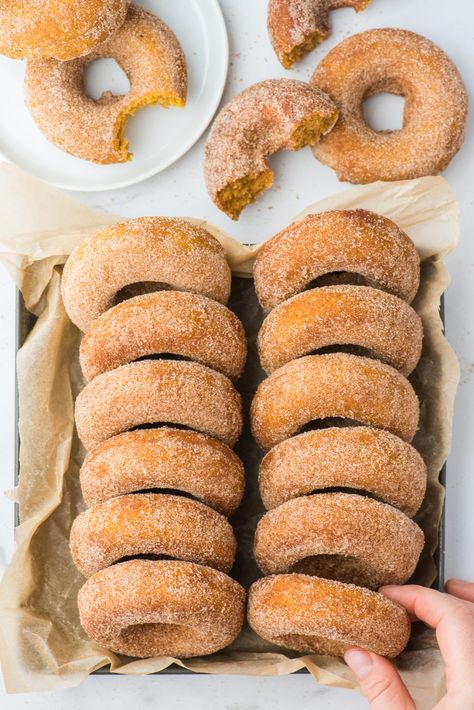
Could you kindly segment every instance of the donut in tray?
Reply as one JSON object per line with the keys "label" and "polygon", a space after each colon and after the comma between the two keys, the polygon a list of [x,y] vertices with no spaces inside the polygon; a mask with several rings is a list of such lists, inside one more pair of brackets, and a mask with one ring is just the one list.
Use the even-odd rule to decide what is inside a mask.
{"label": "donut in tray", "polygon": [[388,292],[410,303],[418,290],[420,273],[420,260],[412,240],[390,219],[368,210],[356,209],[352,210],[335,210],[309,215],[291,224],[265,243],[257,255],[254,266],[255,286],[260,303],[266,312],[309,287],[317,279],[342,272],[350,277],[356,276],[359,283]]}
{"label": "donut in tray", "polygon": [[246,592],[237,582],[218,570],[188,562],[169,560],[153,560],[133,559],[101,570],[88,579],[77,595],[81,623],[86,632],[96,643],[117,653],[135,657],[169,656],[181,658],[211,654],[230,644],[238,636],[243,624]]}
{"label": "donut in tray", "polygon": [[[141,108],[159,103],[164,109],[171,106],[182,108],[185,104],[187,92],[187,72],[184,54],[175,35],[161,19],[137,6],[131,5],[124,23],[110,38],[96,47],[86,56],[66,62],[45,59],[28,62],[25,77],[25,96],[27,105],[36,124],[45,137],[59,148],[79,158],[102,164],[129,162],[132,157],[125,134],[127,119]],[[97,101],[87,95],[84,86],[84,71],[93,61],[104,58],[114,58],[130,80],[130,89],[125,95],[117,96],[106,90]]]}

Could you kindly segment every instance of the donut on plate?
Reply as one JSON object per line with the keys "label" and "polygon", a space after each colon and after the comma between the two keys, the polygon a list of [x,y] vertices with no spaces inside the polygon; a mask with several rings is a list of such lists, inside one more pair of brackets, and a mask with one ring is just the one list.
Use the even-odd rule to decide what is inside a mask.
{"label": "donut on plate", "polygon": [[[334,169],[339,179],[355,183],[367,183],[379,180],[388,181],[410,179],[439,173],[446,167],[463,143],[467,113],[467,93],[457,68],[442,50],[429,40],[413,32],[391,28],[370,30],[350,37],[335,47],[321,62],[312,76],[311,83],[330,95],[339,108],[340,113],[338,121],[331,133],[312,149],[318,160]],[[382,92],[400,95],[406,98],[402,129],[377,131],[371,128],[365,120],[362,105],[367,97]]]}
{"label": "donut on plate", "polygon": [[217,207],[233,219],[238,219],[243,208],[256,200],[261,193],[273,184],[273,174],[268,163],[268,157],[281,149],[297,150],[308,145],[313,145],[333,127],[338,115],[334,105],[323,92],[316,91],[304,82],[286,79],[276,79],[263,81],[250,86],[232,99],[219,113],[213,124],[206,143],[204,161],[204,174],[209,194]]}
{"label": "donut on plate", "polygon": [[[128,118],[141,108],[159,103],[163,108],[184,106],[187,92],[187,73],[184,55],[176,36],[159,18],[137,6],[131,5],[125,22],[115,34],[84,57],[65,62],[49,59],[28,61],[25,78],[25,95],[27,105],[36,124],[45,137],[59,148],[79,158],[102,164],[121,163],[131,160],[133,154],[129,151],[125,131]],[[126,95],[117,96],[106,90],[97,101],[86,95],[84,87],[84,73],[87,66],[94,61],[103,58],[114,58],[130,80],[130,88]]]}

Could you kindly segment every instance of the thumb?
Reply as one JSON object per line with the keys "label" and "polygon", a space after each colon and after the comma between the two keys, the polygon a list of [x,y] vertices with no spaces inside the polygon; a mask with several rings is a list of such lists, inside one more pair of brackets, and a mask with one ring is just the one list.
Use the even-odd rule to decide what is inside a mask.
{"label": "thumb", "polygon": [[387,659],[359,648],[352,648],[345,653],[344,659],[356,676],[363,694],[369,702],[371,710],[417,710],[415,705],[394,665]]}

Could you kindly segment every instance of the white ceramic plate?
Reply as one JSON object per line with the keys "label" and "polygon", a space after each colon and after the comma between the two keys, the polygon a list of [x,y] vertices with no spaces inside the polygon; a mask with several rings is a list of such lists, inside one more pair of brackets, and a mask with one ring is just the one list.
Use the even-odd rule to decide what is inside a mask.
{"label": "white ceramic plate", "polygon": [[[184,109],[153,106],[141,110],[128,121],[126,132],[133,158],[129,163],[112,165],[98,165],[66,154],[44,138],[32,119],[24,103],[23,90],[24,63],[0,56],[0,87],[3,95],[0,113],[0,152],[6,160],[13,162],[44,181],[61,188],[83,191],[96,191],[119,188],[141,181],[165,169],[186,153],[205,131],[217,108],[224,89],[228,66],[228,40],[224,21],[218,0],[144,0],[136,3],[160,16],[176,34],[185,54],[188,68],[188,99]],[[113,60],[102,60],[90,65],[86,83],[90,95],[99,96],[105,88],[120,94],[127,90],[128,81]]]}

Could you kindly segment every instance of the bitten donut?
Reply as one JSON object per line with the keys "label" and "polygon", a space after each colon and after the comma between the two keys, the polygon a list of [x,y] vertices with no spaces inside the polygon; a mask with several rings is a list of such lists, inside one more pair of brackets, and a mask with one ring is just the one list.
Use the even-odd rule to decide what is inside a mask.
{"label": "bitten donut", "polygon": [[211,568],[187,562],[171,561],[130,560],[102,570],[88,579],[78,593],[78,604],[81,624],[88,635],[97,643],[117,653],[135,657],[169,656],[181,658],[211,654],[230,644],[240,633],[244,617],[245,591],[238,583],[223,573]]}
{"label": "bitten donut", "polygon": [[197,294],[174,291],[160,291],[129,299],[108,310],[97,319],[82,340],[80,350],[80,360],[84,376],[89,380],[104,372],[146,356],[157,354],[173,354],[197,361],[224,374],[234,380],[240,376],[246,360],[246,341],[244,329],[240,321],[228,308],[213,300]]}
{"label": "bitten donut", "polygon": [[[45,137],[59,148],[79,158],[103,164],[127,162],[132,158],[125,132],[127,119],[141,108],[158,103],[165,108],[172,106],[181,108],[185,105],[187,90],[187,74],[185,58],[176,36],[159,18],[137,6],[131,5],[125,22],[112,37],[95,48],[87,56],[66,62],[49,59],[28,62],[25,77],[25,96],[27,105],[36,124]],[[126,94],[118,96],[107,90],[97,101],[86,94],[84,86],[84,72],[90,63],[103,58],[114,58],[130,80],[130,88]]]}
{"label": "bitten donut", "polygon": [[250,625],[258,635],[271,642],[300,652],[342,656],[350,648],[356,646],[389,658],[399,655],[408,643],[410,632],[410,621],[407,613],[402,607],[381,594],[350,584],[299,574],[268,576],[252,584],[249,592],[248,619]]}
{"label": "bitten donut", "polygon": [[261,193],[273,184],[273,175],[267,160],[270,155],[282,149],[297,150],[308,145],[313,145],[335,125],[338,115],[334,105],[323,92],[316,91],[304,82],[286,79],[265,80],[252,85],[236,96],[221,110],[214,122],[205,146],[204,173],[209,195],[219,209],[233,219],[238,219],[243,208],[256,200]]}
{"label": "bitten donut", "polygon": [[0,53],[16,59],[28,59],[51,58],[64,61],[86,54],[113,34],[124,22],[128,6],[128,0],[69,0],[65,3],[54,0],[28,0],[26,9],[24,0],[2,0],[0,7]]}
{"label": "bitten donut", "polygon": [[[316,158],[334,169],[339,179],[355,183],[401,180],[436,174],[443,170],[463,144],[467,114],[467,93],[457,68],[442,50],[429,40],[410,31],[391,28],[371,30],[349,37],[327,54],[314,72],[311,83],[332,96],[340,111],[339,120],[329,135],[312,149]],[[382,92],[400,95],[405,98],[403,126],[400,130],[374,131],[365,120],[362,107],[365,97]]]}
{"label": "bitten donut", "polygon": [[258,335],[258,347],[261,363],[266,372],[270,373],[293,359],[330,346],[354,346],[362,352],[389,364],[408,376],[416,366],[421,354],[423,331],[420,317],[406,302],[392,295],[371,287],[344,285],[317,288],[301,293],[282,303],[269,313]]}
{"label": "bitten donut", "polygon": [[265,574],[293,572],[301,572],[375,589],[388,584],[403,584],[410,578],[414,571],[424,544],[424,533],[411,519],[391,506],[360,495],[341,493],[321,493],[293,499],[266,513],[261,519],[256,529],[254,544],[254,551],[256,562]]}
{"label": "bitten donut", "polygon": [[419,404],[417,396],[408,380],[392,367],[378,361],[344,353],[336,353],[303,357],[286,364],[277,370],[259,385],[251,406],[251,423],[253,435],[262,448],[269,449],[285,439],[299,432],[303,426],[315,420],[338,418],[346,419],[387,430],[407,441],[411,441],[417,430],[419,418]]}
{"label": "bitten donut", "polygon": [[189,494],[228,517],[234,513],[242,499],[244,488],[244,471],[242,462],[232,450],[217,439],[192,431],[167,428],[123,432],[103,442],[87,454],[80,472],[81,489],[86,505],[91,506],[116,496],[149,489],[163,489],[178,490]]}
{"label": "bitten donut", "polygon": [[73,250],[64,267],[62,279],[62,295],[65,307],[70,318],[84,333],[90,328],[94,320],[113,305],[118,292],[125,287],[135,283],[150,282],[168,286],[176,290],[196,292],[225,304],[230,294],[231,274],[223,248],[217,240],[206,230],[185,220],[166,217],[142,217],[108,227],[88,237]]}
{"label": "bitten donut", "polygon": [[264,310],[268,311],[287,299],[306,289],[315,280],[326,275],[341,272],[361,277],[364,284],[391,293],[408,302],[413,299],[419,286],[420,260],[413,242],[394,222],[383,216],[367,210],[357,209],[353,210],[337,210],[308,215],[303,219],[290,225],[267,242],[257,254],[254,267],[255,286],[259,300]]}
{"label": "bitten donut", "polygon": [[160,361],[149,360],[128,364],[97,376],[81,391],[76,400],[75,415],[78,434],[87,451],[112,436],[144,424],[178,424],[216,437],[232,447],[240,436],[242,425],[242,408],[240,396],[228,378],[198,363],[168,360]]}
{"label": "bitten donut", "polygon": [[359,12],[365,9],[371,0],[269,0],[268,6],[267,23],[270,39],[278,59],[285,68],[289,69],[294,63],[298,62],[330,35],[329,11],[341,7],[350,7]]}
{"label": "bitten donut", "polygon": [[202,503],[175,495],[147,493],[143,494],[138,493],[116,497],[92,507],[82,513],[74,520],[70,535],[71,554],[75,565],[84,576],[88,577],[126,557],[137,555],[161,555],[205,565],[227,572],[233,565],[236,548],[236,542],[231,526],[226,518]]}
{"label": "bitten donut", "polygon": [[362,427],[331,428],[307,432],[283,441],[268,452],[262,461],[259,473],[259,484],[262,500],[267,509],[274,508],[291,499],[329,488],[363,491],[399,509],[410,517],[414,516],[421,504],[425,493],[427,478],[426,466],[420,454],[410,445],[387,431],[360,426]]}

